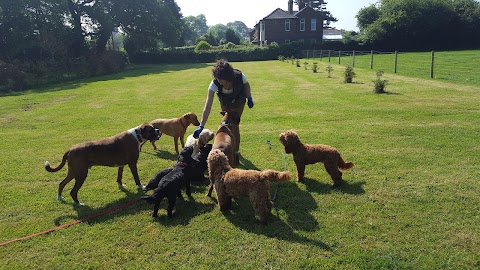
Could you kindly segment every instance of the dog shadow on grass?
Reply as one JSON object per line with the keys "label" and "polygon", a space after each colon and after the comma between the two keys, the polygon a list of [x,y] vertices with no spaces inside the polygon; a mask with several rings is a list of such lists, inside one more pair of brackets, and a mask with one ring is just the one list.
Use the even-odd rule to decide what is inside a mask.
{"label": "dog shadow on grass", "polygon": [[309,192],[299,189],[297,185],[291,181],[287,183],[271,183],[270,191],[272,198],[275,197],[271,216],[268,224],[262,226],[254,216],[254,211],[248,198],[244,197],[237,199],[232,202],[232,209],[224,215],[231,223],[245,231],[286,241],[294,242],[312,245],[319,247],[325,250],[331,250],[330,247],[320,240],[307,237],[296,231],[304,232],[308,235],[320,229],[321,225],[317,222],[310,212],[318,208],[317,203]]}
{"label": "dog shadow on grass", "polygon": [[[168,205],[168,201],[165,197],[162,201],[160,205],[159,218],[152,218],[153,222],[157,222],[161,225],[167,227],[172,227],[180,225],[185,225],[189,224],[191,220],[197,216],[213,211],[213,210],[217,205],[211,202],[201,202],[199,197],[203,197],[206,192],[206,188],[203,182],[192,182],[191,188],[192,194],[196,197],[188,197],[182,190],[183,199],[177,199],[174,209],[172,218],[168,218],[166,209]],[[153,205],[149,205],[149,209],[153,211]],[[151,215],[151,212],[148,213]]]}
{"label": "dog shadow on grass", "polygon": [[139,196],[146,194],[142,191],[132,192],[126,189],[121,189],[121,191],[125,193],[126,196],[122,198],[109,203],[108,204],[98,208],[93,208],[88,205],[87,201],[85,205],[80,206],[75,204],[73,201],[69,202],[61,202],[65,204],[70,204],[77,213],[77,215],[69,215],[61,216],[55,219],[53,223],[58,226],[65,223],[66,220],[82,220],[83,223],[91,224],[109,220],[116,216],[123,215],[132,215],[144,210],[144,207],[141,207],[141,201],[139,201]]}
{"label": "dog shadow on grass", "polygon": [[252,162],[241,155],[239,157],[239,164],[238,168],[248,170],[260,170],[259,168],[255,166]]}
{"label": "dog shadow on grass", "polygon": [[326,194],[334,192],[342,192],[346,194],[358,195],[366,193],[363,187],[366,183],[363,181],[358,181],[344,180],[340,186],[334,186],[332,181],[328,182],[320,182],[319,180],[308,178],[304,178],[303,184],[304,182],[306,189],[310,192],[314,192],[320,194]]}
{"label": "dog shadow on grass", "polygon": [[[77,213],[77,215],[66,215],[58,217],[54,220],[54,225],[59,226],[75,220],[81,220],[82,223],[93,224],[107,221],[119,216],[135,215],[144,211],[147,215],[151,216],[153,209],[153,205],[149,204],[143,200],[139,199],[142,195],[151,194],[151,191],[147,192],[141,191],[133,192],[126,189],[122,189],[126,196],[122,198],[109,203],[101,207],[95,208],[88,206],[88,202],[81,207],[72,202],[62,202],[65,204],[70,204]],[[163,224],[167,226],[185,225],[189,223],[191,219],[198,215],[212,211],[216,205],[212,203],[204,203],[198,202],[186,195],[184,190],[182,190],[183,199],[177,199],[174,211],[174,215],[171,219],[167,217],[166,210],[168,203],[167,197],[162,200],[160,206],[159,217],[152,220]],[[192,190],[192,194],[204,194],[206,185],[202,182],[193,182],[191,186]]]}

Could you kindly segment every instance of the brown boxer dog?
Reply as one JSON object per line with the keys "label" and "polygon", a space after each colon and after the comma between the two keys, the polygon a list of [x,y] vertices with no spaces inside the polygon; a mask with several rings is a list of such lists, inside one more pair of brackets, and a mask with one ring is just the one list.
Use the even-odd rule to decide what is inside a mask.
{"label": "brown boxer dog", "polygon": [[137,163],[139,156],[141,144],[149,140],[158,140],[160,132],[147,122],[140,126],[128,130],[108,138],[96,141],[77,144],[66,151],[59,166],[52,168],[47,160],[45,164],[45,169],[49,172],[56,172],[63,168],[66,162],[68,162],[68,170],[67,175],[59,185],[58,194],[58,199],[63,201],[62,192],[66,184],[75,178],[75,184],[70,194],[74,201],[78,205],[83,205],[78,200],[77,195],[87,176],[89,168],[97,165],[101,166],[118,167],[117,183],[120,188],[123,188],[122,179],[124,165],[128,165],[134,178],[136,184],[140,190],[144,188],[139,179],[137,168]]}
{"label": "brown boxer dog", "polygon": [[[212,150],[218,149],[222,151],[226,156],[231,167],[235,168],[238,164],[238,157],[235,152],[237,142],[235,141],[235,137],[233,133],[232,129],[234,125],[238,126],[240,122],[240,116],[237,112],[233,111],[225,112],[227,111],[223,111],[219,113],[223,115],[221,122],[215,135]],[[210,184],[208,192],[206,196],[210,197],[212,193],[214,187],[215,179],[211,178],[214,177],[210,175]]]}

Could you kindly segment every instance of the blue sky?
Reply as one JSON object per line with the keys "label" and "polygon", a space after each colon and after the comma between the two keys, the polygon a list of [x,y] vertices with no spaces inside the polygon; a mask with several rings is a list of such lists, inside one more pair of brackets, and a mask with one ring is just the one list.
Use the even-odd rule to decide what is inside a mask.
{"label": "blue sky", "polygon": [[[177,5],[181,8],[183,16],[196,16],[202,14],[206,15],[207,25],[224,24],[235,21],[242,21],[251,29],[261,19],[269,14],[278,7],[286,11],[288,7],[288,0],[244,0],[240,1],[228,0],[176,0]],[[368,6],[377,2],[377,0],[327,0],[327,8],[339,21],[330,25],[338,29],[353,30],[357,30],[355,14],[362,8]]]}

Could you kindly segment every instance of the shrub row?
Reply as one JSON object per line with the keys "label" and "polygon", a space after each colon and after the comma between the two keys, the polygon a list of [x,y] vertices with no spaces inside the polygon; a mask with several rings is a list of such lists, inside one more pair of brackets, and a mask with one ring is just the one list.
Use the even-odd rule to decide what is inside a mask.
{"label": "shrub row", "polygon": [[30,88],[50,83],[56,83],[89,77],[115,73],[125,69],[127,62],[127,58],[124,53],[115,51],[108,51],[101,54],[93,55],[89,57],[53,59],[37,60],[20,59],[10,62],[5,62],[0,60],[0,93],[5,93],[19,91]]}
{"label": "shrub row", "polygon": [[248,46],[240,47],[236,46],[233,48],[228,49],[224,47],[220,48],[212,48],[208,50],[197,50],[196,52],[194,47],[186,47],[170,49],[165,49],[154,52],[143,52],[130,55],[130,60],[132,63],[143,64],[174,63],[202,63],[213,62],[219,59],[224,58],[230,61],[252,61],[273,60],[277,59],[278,55],[287,55],[297,57],[301,57],[301,46],[296,43],[281,45],[273,43],[266,47],[256,46]]}

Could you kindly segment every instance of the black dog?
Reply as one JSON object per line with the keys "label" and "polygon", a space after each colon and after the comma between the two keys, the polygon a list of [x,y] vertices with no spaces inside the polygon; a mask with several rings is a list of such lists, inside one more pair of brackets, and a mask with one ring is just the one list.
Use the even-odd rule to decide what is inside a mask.
{"label": "black dog", "polygon": [[[167,196],[168,204],[167,212],[169,217],[173,216],[172,212],[176,202],[176,197],[183,198],[181,194],[181,186],[185,184],[187,196],[191,196],[190,179],[188,171],[191,170],[193,160],[191,156],[193,152],[193,147],[185,147],[180,153],[177,159],[177,164],[170,168],[160,171],[152,178],[146,188],[151,190],[154,186],[154,193],[149,196],[145,196],[141,197],[149,203],[154,204],[154,208],[152,217],[158,217],[158,212],[160,203],[163,198]],[[155,187],[155,182],[158,185]]]}
{"label": "black dog", "polygon": [[204,174],[207,169],[208,169],[207,159],[208,155],[212,149],[212,144],[207,144],[201,147],[200,148],[200,152],[195,156],[196,160],[197,161],[194,160],[192,168],[191,177],[191,181],[201,182],[205,180]]}

